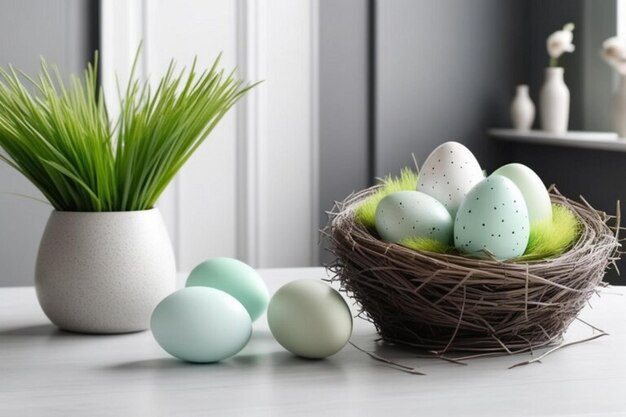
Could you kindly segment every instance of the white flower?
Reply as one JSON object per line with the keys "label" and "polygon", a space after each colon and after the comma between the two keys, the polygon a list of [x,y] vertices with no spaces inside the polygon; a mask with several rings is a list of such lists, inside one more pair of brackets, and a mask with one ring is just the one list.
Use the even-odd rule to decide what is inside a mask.
{"label": "white flower", "polygon": [[574,25],[570,23],[565,25],[563,29],[555,32],[548,37],[547,42],[547,50],[550,57],[555,59],[560,57],[563,53],[568,52],[572,52],[575,50],[575,46],[573,44],[573,33]]}
{"label": "white flower", "polygon": [[618,37],[612,37],[605,40],[602,45],[602,49],[601,54],[605,61],[615,69],[619,73],[626,76],[626,49],[623,43]]}

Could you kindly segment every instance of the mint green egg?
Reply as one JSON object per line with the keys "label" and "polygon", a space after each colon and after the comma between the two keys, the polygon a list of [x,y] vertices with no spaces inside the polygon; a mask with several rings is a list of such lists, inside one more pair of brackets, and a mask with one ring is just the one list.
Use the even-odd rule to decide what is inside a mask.
{"label": "mint green egg", "polygon": [[400,191],[389,194],[379,202],[376,211],[376,229],[381,238],[387,241],[398,243],[411,238],[422,238],[435,240],[447,245],[451,242],[453,227],[453,220],[446,207],[430,195],[417,191]]}
{"label": "mint green egg", "polygon": [[231,258],[222,257],[211,259],[201,263],[192,270],[186,282],[186,287],[203,286],[217,289],[225,292],[236,298],[245,308],[254,322],[257,319],[266,311],[269,301],[269,293],[263,280],[257,272],[250,266],[238,260]]}
{"label": "mint green egg", "polygon": [[512,180],[522,193],[527,206],[529,219],[531,225],[536,222],[552,221],[552,206],[550,196],[540,177],[531,169],[523,164],[515,163],[510,163],[499,168],[491,175],[500,175]]}
{"label": "mint green egg", "polygon": [[207,363],[218,362],[234,355],[245,347],[250,338],[252,330],[252,323],[249,315],[245,309],[235,298],[224,292],[216,289],[203,287],[192,287],[178,290],[161,301],[154,310],[151,317],[151,328],[154,338],[163,349],[171,355],[184,361],[199,363]]}

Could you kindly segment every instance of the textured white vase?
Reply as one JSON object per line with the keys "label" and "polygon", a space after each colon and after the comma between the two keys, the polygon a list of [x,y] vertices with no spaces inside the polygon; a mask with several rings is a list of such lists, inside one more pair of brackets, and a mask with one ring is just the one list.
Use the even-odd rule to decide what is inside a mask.
{"label": "textured white vase", "polygon": [[626,138],[626,75],[621,75],[618,89],[615,95],[614,108],[615,116],[615,129],[618,134],[619,138]]}
{"label": "textured white vase", "polygon": [[548,67],[545,72],[545,79],[540,94],[540,109],[541,125],[543,130],[552,133],[567,133],[569,117],[570,97],[570,92],[563,79],[563,67]]}
{"label": "textured white vase", "polygon": [[144,330],[149,327],[150,316],[155,306],[175,289],[176,279],[175,259],[167,231],[158,209],[142,211],[118,212],[73,212],[53,211],[49,219],[42,238],[36,264],[35,283],[38,300],[44,312],[54,324],[65,330],[87,333],[123,333]]}
{"label": "textured white vase", "polygon": [[517,85],[516,94],[511,104],[510,111],[511,120],[514,128],[518,130],[530,130],[535,118],[535,106],[529,95],[529,89],[528,85]]}

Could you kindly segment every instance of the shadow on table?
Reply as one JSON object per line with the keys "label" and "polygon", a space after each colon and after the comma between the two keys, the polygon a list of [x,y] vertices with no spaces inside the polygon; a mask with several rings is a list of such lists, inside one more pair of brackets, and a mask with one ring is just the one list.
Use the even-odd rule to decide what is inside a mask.
{"label": "shadow on table", "polygon": [[43,323],[45,324],[29,325],[6,329],[0,329],[0,336],[13,337],[44,337],[48,339],[52,338],[57,339],[76,339],[103,338],[123,337],[135,334],[141,332],[106,334],[84,333],[68,331],[60,328],[51,323]]}
{"label": "shadow on table", "polygon": [[214,366],[220,364],[196,364],[182,361],[172,357],[165,357],[163,358],[157,358],[137,360],[119,363],[106,367],[107,370],[116,371],[127,371],[158,370],[163,370],[187,368],[202,367]]}
{"label": "shadow on table", "polygon": [[324,359],[309,359],[296,356],[289,352],[285,351],[276,351],[272,352],[255,354],[243,354],[235,356],[231,360],[233,365],[242,366],[256,366],[259,364],[265,364],[274,367],[286,367],[291,368],[300,367],[304,368],[309,367],[320,367],[328,370],[341,368],[339,365],[332,357]]}
{"label": "shadow on table", "polygon": [[50,323],[46,324],[42,324],[18,327],[0,330],[0,337],[4,336],[7,337],[68,337],[75,335],[73,334],[62,330]]}
{"label": "shadow on table", "polygon": [[297,357],[285,351],[269,352],[262,354],[241,354],[217,363],[200,364],[186,362],[170,357],[146,359],[119,363],[105,367],[105,371],[120,372],[135,372],[162,373],[170,375],[181,373],[198,373],[232,371],[237,369],[249,372],[257,370],[264,373],[281,374],[295,370],[317,372],[323,372],[330,376],[339,377],[343,374],[342,367],[334,360],[310,360]]}

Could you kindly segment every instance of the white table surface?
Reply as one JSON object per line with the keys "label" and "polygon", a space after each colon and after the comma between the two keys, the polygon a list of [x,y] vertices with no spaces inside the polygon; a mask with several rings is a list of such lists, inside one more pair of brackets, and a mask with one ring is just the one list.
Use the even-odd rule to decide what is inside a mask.
{"label": "white table surface", "polygon": [[[603,290],[603,296],[592,300],[593,309],[587,308],[581,316],[612,335],[555,352],[541,363],[512,369],[507,367],[530,358],[526,355],[477,359],[463,367],[436,359],[417,359],[412,352],[378,345],[373,327],[362,320],[356,320],[352,341],[361,347],[417,368],[427,376],[412,375],[389,368],[350,346],[327,360],[315,361],[299,359],[286,352],[273,340],[263,317],[257,321],[251,343],[236,356],[219,364],[191,365],[172,359],[154,342],[150,332],[111,336],[78,335],[59,331],[48,322],[38,306],[33,288],[0,288],[0,416],[308,416],[511,416],[515,415],[558,416],[584,416],[626,415],[626,299],[626,291],[618,287]],[[260,270],[272,291],[283,283],[296,278],[322,278],[326,273],[320,268]],[[592,335],[592,330],[575,322],[567,334],[568,341]]]}

